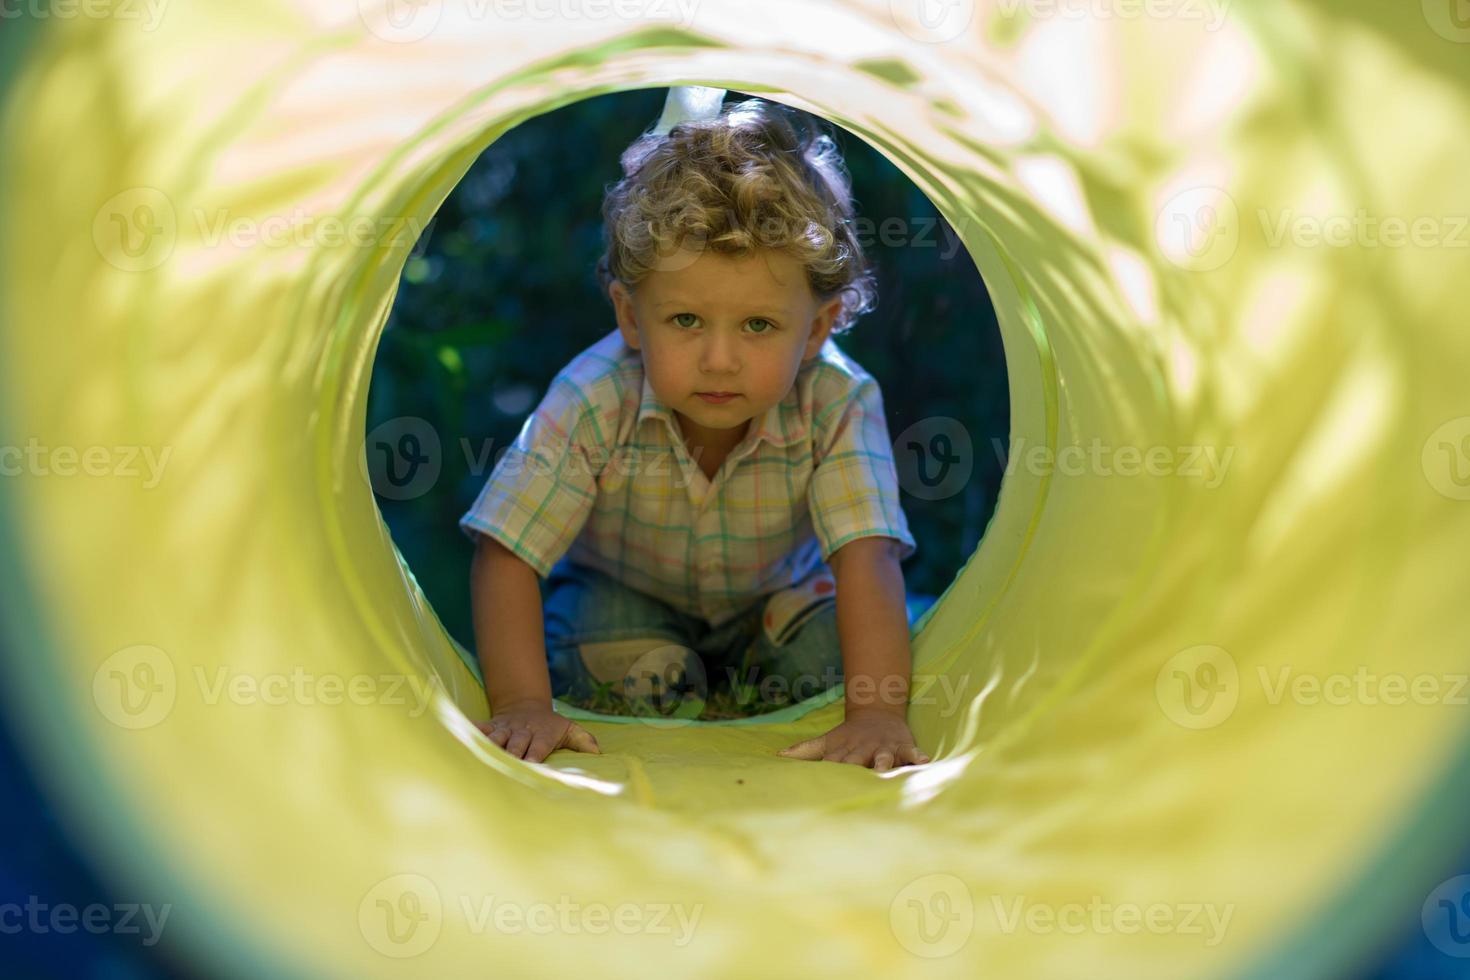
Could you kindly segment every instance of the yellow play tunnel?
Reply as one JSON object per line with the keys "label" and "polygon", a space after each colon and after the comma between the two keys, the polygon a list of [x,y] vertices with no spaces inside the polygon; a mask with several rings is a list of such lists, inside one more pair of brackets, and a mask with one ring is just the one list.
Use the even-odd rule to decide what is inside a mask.
{"label": "yellow play tunnel", "polygon": [[[832,2],[321,0],[40,6],[1,27],[0,557],[5,709],[84,853],[124,895],[174,908],[163,943],[213,974],[306,976],[1330,977],[1414,927],[1468,839],[1470,623],[1463,604],[1470,533],[1470,230],[1470,24],[1452,2]],[[557,753],[546,767],[511,760],[473,729],[486,700],[389,540],[362,468],[367,383],[377,341],[413,240],[480,152],[516,122],[593,93],[686,83],[757,93],[823,114],[881,149],[935,201],[962,236],[994,296],[1009,362],[1013,425],[1008,476],[984,543],[918,628],[912,728],[934,763],[891,773],[775,758],[775,750],[836,723],[840,704],[812,704],[746,724],[594,721],[603,756]]]}

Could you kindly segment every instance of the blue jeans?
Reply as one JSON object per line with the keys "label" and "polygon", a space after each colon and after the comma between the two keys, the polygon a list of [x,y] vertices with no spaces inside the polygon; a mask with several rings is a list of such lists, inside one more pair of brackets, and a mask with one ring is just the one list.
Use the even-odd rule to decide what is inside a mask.
{"label": "blue jeans", "polygon": [[701,702],[708,690],[731,689],[754,714],[811,697],[842,682],[842,663],[837,631],[835,599],[817,602],[793,630],[775,640],[762,628],[767,596],[718,627],[619,582],[612,576],[562,557],[542,583],[546,644],[553,696],[574,704],[592,699],[599,689],[616,697],[677,696]]}

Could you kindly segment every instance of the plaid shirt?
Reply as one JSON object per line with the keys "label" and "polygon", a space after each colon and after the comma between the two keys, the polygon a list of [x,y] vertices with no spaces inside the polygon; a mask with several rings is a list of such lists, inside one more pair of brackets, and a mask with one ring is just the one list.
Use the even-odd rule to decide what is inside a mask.
{"label": "plaid shirt", "polygon": [[671,409],[659,400],[645,377],[640,356],[615,330],[576,356],[552,381],[547,393],[498,462],[477,499],[459,523],[466,535],[489,534],[545,577],[563,554],[717,627],[767,594],[792,586],[823,570],[833,551],[855,538],[886,535],[902,542],[901,559],[917,550],[899,502],[897,477],[878,383],[828,338],[817,357],[802,365],[786,398],[752,421],[744,440],[732,450],[711,482],[698,467],[679,435]]}

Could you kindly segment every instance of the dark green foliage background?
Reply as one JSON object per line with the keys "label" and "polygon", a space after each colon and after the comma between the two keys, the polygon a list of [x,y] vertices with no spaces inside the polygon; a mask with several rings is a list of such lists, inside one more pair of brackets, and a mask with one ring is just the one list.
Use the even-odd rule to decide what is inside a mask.
{"label": "dark green foliage background", "polygon": [[[442,446],[442,473],[430,491],[410,501],[378,500],[396,542],[449,632],[472,649],[468,575],[472,546],[457,527],[504,447],[508,446],[560,367],[616,325],[592,270],[602,248],[600,211],[604,187],[620,178],[619,153],[661,113],[665,88],[596,96],[528,121],[505,134],[481,156],[447,200],[413,252],[379,349],[369,395],[368,430],[396,416],[421,416],[437,428]],[[1009,432],[1009,400],[1002,349],[989,297],[968,253],[919,189],[874,149],[846,131],[836,131],[853,179],[863,243],[878,272],[879,306],[837,342],[882,385],[891,438],[925,417],[951,416],[967,426],[973,447],[973,472],[961,492],[932,502],[904,493],[903,505],[919,549],[905,565],[907,587],[914,593],[940,594],[972,553],[992,513],[1004,463],[1001,451]]]}

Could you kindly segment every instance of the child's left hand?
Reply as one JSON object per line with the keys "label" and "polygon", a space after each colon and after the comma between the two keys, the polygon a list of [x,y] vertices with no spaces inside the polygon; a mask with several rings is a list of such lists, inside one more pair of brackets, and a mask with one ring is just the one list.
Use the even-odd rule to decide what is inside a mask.
{"label": "child's left hand", "polygon": [[873,768],[878,773],[897,766],[930,762],[929,756],[919,750],[904,719],[898,715],[879,709],[848,711],[845,721],[821,736],[799,742],[779,752],[782,756],[804,760],[846,762]]}

